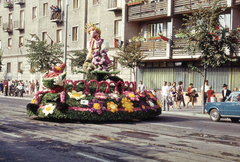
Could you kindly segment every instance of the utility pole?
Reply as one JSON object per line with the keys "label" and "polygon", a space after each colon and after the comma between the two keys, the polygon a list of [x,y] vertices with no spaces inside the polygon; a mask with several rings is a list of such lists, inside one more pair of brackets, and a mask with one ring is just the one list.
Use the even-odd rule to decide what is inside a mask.
{"label": "utility pole", "polygon": [[66,0],[66,9],[65,13],[66,11],[65,20],[65,36],[64,51],[64,63],[66,64],[67,50],[67,30],[68,16],[68,12],[69,0]]}

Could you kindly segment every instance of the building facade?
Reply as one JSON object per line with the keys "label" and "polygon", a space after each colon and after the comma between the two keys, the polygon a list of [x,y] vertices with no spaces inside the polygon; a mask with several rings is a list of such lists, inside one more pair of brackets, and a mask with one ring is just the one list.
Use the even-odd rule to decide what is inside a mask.
{"label": "building facade", "polygon": [[[150,89],[160,89],[163,81],[176,82],[183,81],[185,88],[192,82],[199,92],[202,84],[202,77],[199,73],[193,72],[186,65],[191,64],[197,66],[201,69],[200,62],[195,59],[199,56],[191,56],[182,53],[174,33],[174,28],[180,28],[182,23],[183,13],[190,13],[186,6],[196,9],[200,5],[207,7],[211,4],[211,0],[152,0],[131,4],[127,4],[129,0],[70,0],[68,9],[67,52],[77,51],[85,49],[90,38],[85,31],[85,24],[91,22],[101,28],[101,37],[109,42],[110,49],[109,54],[117,69],[121,71],[119,75],[125,80],[135,80],[130,70],[123,68],[118,64],[116,55],[115,40],[126,42],[141,31],[145,39],[143,40],[141,50],[148,55],[142,67],[137,70],[137,82],[141,80]],[[31,64],[27,60],[25,56],[27,52],[24,45],[27,39],[32,39],[32,34],[36,34],[41,40],[47,40],[50,44],[52,40],[59,43],[64,43],[64,37],[65,33],[64,29],[66,12],[66,0],[0,0],[0,47],[3,52],[3,63],[2,72],[0,72],[0,79],[19,79],[26,80],[41,79],[42,73],[30,74]],[[240,88],[240,84],[236,79],[240,77],[239,70],[240,72],[239,63],[229,63],[218,68],[209,68],[207,78],[215,91],[220,92],[224,83],[228,84],[230,89],[234,87]],[[240,12],[239,6],[240,0],[221,0],[221,4],[227,5],[227,9],[222,16],[221,24],[230,30],[237,28],[240,23],[238,16]],[[84,77],[80,74],[72,74],[71,60],[67,59],[67,78],[74,80],[78,80]],[[163,41],[157,37],[160,32],[171,40]],[[60,8],[57,14],[53,14],[50,8],[52,5]],[[17,69],[23,69],[23,74],[19,73]]]}

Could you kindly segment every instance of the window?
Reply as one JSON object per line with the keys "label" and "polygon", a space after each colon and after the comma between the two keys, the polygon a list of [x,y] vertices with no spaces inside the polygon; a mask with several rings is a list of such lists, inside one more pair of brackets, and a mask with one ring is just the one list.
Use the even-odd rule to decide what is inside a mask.
{"label": "window", "polygon": [[73,9],[79,8],[79,4],[78,1],[80,0],[73,0]]}
{"label": "window", "polygon": [[220,15],[220,17],[219,22],[220,20],[220,26],[224,28],[228,28],[229,30],[230,26],[230,23],[231,19],[230,14],[224,14]]}
{"label": "window", "polygon": [[167,22],[167,36],[169,39],[172,35],[172,22]]}
{"label": "window", "polygon": [[18,62],[18,69],[22,69],[22,62]]}
{"label": "window", "polygon": [[8,49],[11,49],[12,45],[12,38],[9,38],[8,41]]}
{"label": "window", "polygon": [[57,30],[57,43],[61,43],[62,41],[62,30],[60,29],[61,30]]}
{"label": "window", "polygon": [[163,33],[163,23],[157,23],[155,24],[149,24],[148,27],[148,37],[153,37],[157,36],[161,33]]}
{"label": "window", "polygon": [[20,36],[19,39],[19,47],[22,47],[23,45],[23,36]]}
{"label": "window", "polygon": [[2,17],[0,15],[0,27],[2,23]]}
{"label": "window", "polygon": [[7,73],[11,73],[11,63],[7,63]]}
{"label": "window", "polygon": [[77,41],[78,39],[78,27],[73,27],[72,30],[72,41]]}
{"label": "window", "polygon": [[47,32],[42,32],[42,41],[45,41],[43,40],[47,41]]}
{"label": "window", "polygon": [[48,3],[44,3],[43,6],[43,16],[47,16],[48,14]]}
{"label": "window", "polygon": [[115,37],[120,36],[122,36],[122,29],[121,31],[122,25],[122,20],[117,20],[119,21],[115,21],[115,28],[114,33]]}
{"label": "window", "polygon": [[62,7],[62,0],[58,0],[58,3],[57,3],[60,10]]}
{"label": "window", "polygon": [[9,16],[9,28],[12,29],[12,22],[13,16],[12,18],[12,13],[10,13]]}
{"label": "window", "polygon": [[119,62],[118,63],[118,58],[116,57],[114,57],[114,62],[113,60],[114,64],[114,66],[115,68],[116,66],[115,71],[119,71],[120,70],[121,72],[121,66]]}
{"label": "window", "polygon": [[20,28],[24,28],[24,10],[21,10],[20,13]]}
{"label": "window", "polygon": [[0,49],[2,49],[2,43],[0,39]]}
{"label": "window", "polygon": [[33,7],[32,10],[32,19],[36,19],[37,17],[37,7]]}
{"label": "window", "polygon": [[100,3],[100,0],[93,0],[93,5],[96,5]]}

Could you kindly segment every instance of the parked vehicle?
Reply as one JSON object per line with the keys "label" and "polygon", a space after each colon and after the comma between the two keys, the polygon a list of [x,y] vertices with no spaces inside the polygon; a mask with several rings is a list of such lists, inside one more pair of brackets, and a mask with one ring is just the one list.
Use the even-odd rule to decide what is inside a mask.
{"label": "parked vehicle", "polygon": [[230,118],[232,122],[238,122],[240,118],[240,91],[236,91],[238,92],[232,92],[228,98],[227,98],[225,102],[214,102],[206,103],[206,110],[209,115],[210,115],[210,119],[215,122],[220,120],[220,118]]}

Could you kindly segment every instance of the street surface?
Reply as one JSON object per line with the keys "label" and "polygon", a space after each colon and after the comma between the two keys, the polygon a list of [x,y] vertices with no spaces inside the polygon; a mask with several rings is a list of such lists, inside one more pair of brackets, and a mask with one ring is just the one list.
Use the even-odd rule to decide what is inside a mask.
{"label": "street surface", "polygon": [[9,162],[21,161],[24,162],[73,162],[79,161],[90,162],[108,162],[113,161],[126,162],[130,161],[147,162],[155,162],[159,161],[164,162],[179,161],[187,162],[224,161],[240,161],[240,123],[233,123],[226,119],[221,119],[220,123],[211,122],[209,118],[199,117],[183,116],[164,113],[157,117],[143,121],[115,122],[92,123],[80,122],[81,121],[39,119],[35,117],[28,117],[26,114],[26,105],[30,100],[0,96],[0,161]]}

